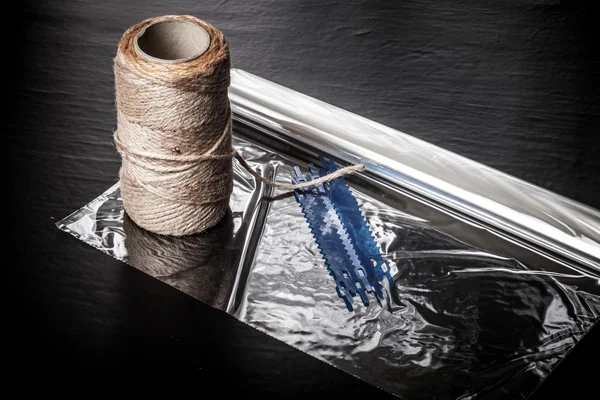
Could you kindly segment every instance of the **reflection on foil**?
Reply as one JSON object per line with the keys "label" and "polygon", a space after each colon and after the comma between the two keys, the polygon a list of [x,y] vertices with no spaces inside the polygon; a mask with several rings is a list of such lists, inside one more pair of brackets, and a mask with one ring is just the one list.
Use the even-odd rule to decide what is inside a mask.
{"label": "reflection on foil", "polygon": [[123,228],[125,235],[125,246],[128,255],[125,261],[134,267],[160,280],[209,305],[222,310],[226,310],[233,286],[237,269],[235,261],[239,259],[237,249],[232,248],[233,220],[231,212],[228,212],[222,220],[214,227],[200,234],[178,237],[158,235],[141,228],[125,214],[123,222]]}
{"label": "reflection on foil", "polygon": [[[386,379],[404,380],[400,387],[414,393],[429,393],[419,398],[458,398],[462,396],[491,394],[495,397],[516,397],[536,388],[540,378],[546,376],[561,357],[591,326],[600,311],[598,298],[578,291],[548,276],[521,274],[523,266],[513,260],[498,259],[474,250],[470,252],[443,252],[426,255],[415,253],[395,254],[395,262],[402,265],[393,287],[393,299],[402,308],[388,316],[390,328],[380,339],[380,346],[371,356],[387,358],[394,354],[399,367],[391,375],[384,365],[381,372],[386,375]],[[510,377],[522,375],[517,382],[507,382]],[[408,380],[402,377],[416,374],[419,378]],[[436,382],[436,388],[426,387],[432,382]],[[419,370],[420,365],[428,366],[426,370]]]}
{"label": "reflection on foil", "polygon": [[[384,307],[354,302],[352,313],[340,299],[296,198],[261,185],[236,166],[230,216],[206,236],[176,239],[159,237],[139,229],[123,213],[118,184],[56,225],[111,256],[126,262],[276,338],[404,399],[527,398],[566,354],[593,325],[600,314],[600,289],[598,277],[500,236],[468,220],[456,217],[399,191],[375,184],[364,177],[348,178],[352,192],[391,271],[392,283],[385,286],[390,302]],[[294,173],[293,166],[313,161],[278,155],[236,134],[235,147],[262,175],[281,183],[289,183]]]}

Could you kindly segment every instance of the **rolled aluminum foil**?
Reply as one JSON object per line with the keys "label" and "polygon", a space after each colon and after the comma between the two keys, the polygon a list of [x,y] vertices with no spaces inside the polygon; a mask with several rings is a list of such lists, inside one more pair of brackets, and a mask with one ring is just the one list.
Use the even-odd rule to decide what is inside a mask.
{"label": "rolled aluminum foil", "polygon": [[257,172],[280,183],[290,183],[296,165],[304,168],[318,153],[333,157],[341,163],[364,162],[369,171],[347,179],[373,234],[391,268],[393,283],[386,285],[388,303],[355,304],[351,312],[341,300],[300,207],[293,195],[261,184],[235,163],[235,181],[228,214],[215,228],[201,234],[184,237],[168,237],[152,234],[135,225],[124,212],[118,183],[56,225],[94,247],[290,345],[404,399],[527,398],[600,317],[600,274],[597,261],[599,219],[596,211],[390,129],[241,71],[233,71],[230,95],[234,114],[234,146]]}
{"label": "rolled aluminum foil", "polygon": [[240,70],[233,70],[230,97],[236,118],[257,126],[262,132],[300,147],[310,146],[318,151],[325,151],[350,163],[362,163],[367,165],[372,174],[489,224],[505,232],[527,240],[596,270],[600,270],[600,213],[596,210],[421,140]]}

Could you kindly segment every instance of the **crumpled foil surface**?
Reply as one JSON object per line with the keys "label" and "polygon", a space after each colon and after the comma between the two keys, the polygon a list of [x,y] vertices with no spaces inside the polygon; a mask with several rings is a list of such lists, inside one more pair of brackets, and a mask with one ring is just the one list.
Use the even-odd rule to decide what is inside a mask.
{"label": "crumpled foil surface", "polygon": [[[139,228],[125,215],[118,183],[56,225],[63,230],[98,249],[290,345],[404,399],[527,398],[557,364],[598,319],[600,312],[600,290],[598,276],[496,233],[472,220],[456,215],[392,186],[357,175],[349,179],[353,192],[392,272],[393,284],[385,285],[389,300],[384,305],[373,302],[367,307],[357,300],[351,312],[340,299],[301,210],[293,195],[261,185],[235,163],[235,185],[229,212],[220,224],[205,233],[181,238],[158,236]],[[295,164],[305,168],[308,161],[295,152],[293,156],[271,149],[236,131],[234,145],[247,161],[265,177],[289,184]]]}

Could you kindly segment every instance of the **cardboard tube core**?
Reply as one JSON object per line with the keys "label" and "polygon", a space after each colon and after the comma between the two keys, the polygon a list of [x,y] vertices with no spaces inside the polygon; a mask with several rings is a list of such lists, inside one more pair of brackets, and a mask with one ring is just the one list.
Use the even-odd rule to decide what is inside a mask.
{"label": "cardboard tube core", "polygon": [[187,20],[169,20],[150,24],[140,31],[136,37],[134,43],[135,49],[138,56],[145,58],[150,61],[160,63],[175,63],[188,61],[198,57],[206,51],[210,43],[210,38],[207,32],[202,26]]}

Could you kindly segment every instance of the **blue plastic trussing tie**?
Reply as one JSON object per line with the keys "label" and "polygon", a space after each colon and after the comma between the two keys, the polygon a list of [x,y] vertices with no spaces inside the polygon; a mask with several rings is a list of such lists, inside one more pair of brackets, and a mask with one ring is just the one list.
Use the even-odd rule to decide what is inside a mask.
{"label": "blue plastic trussing tie", "polygon": [[[376,281],[381,282],[385,277],[391,285],[393,281],[389,264],[381,255],[380,249],[363,215],[355,198],[346,182],[346,180],[343,176],[330,182],[326,189],[333,204],[339,214],[342,221],[354,243],[360,244],[357,248],[361,259],[361,263],[372,266],[375,273]],[[326,161],[322,155],[318,155],[323,167],[320,175],[323,176],[336,171],[337,168],[333,160]]]}
{"label": "blue plastic trussing tie", "polygon": [[[336,289],[339,297],[344,300],[348,309],[352,311],[353,298],[357,293],[365,306],[369,305],[366,289],[358,286],[354,275],[355,265],[359,265],[358,257],[353,257],[346,251],[342,237],[346,234],[334,208],[327,199],[323,186],[319,185],[295,192],[296,200],[300,203],[302,210],[331,275],[336,283]],[[297,183],[311,180],[310,176],[304,177],[297,166],[291,182]]]}
{"label": "blue plastic trussing tie", "polygon": [[[392,278],[388,264],[382,257],[378,246],[351,191],[342,177],[326,183],[313,186],[295,191],[295,196],[301,208],[330,273],[335,280],[338,296],[344,300],[348,309],[352,311],[352,299],[357,293],[365,306],[369,306],[368,292],[374,293],[378,302],[384,297],[382,292],[381,281],[386,278],[391,282]],[[319,156],[324,168],[318,171],[313,164],[309,164],[309,174],[303,175],[299,167],[295,167],[291,182],[298,183],[313,180],[337,169],[333,161],[326,162],[323,157]]]}

